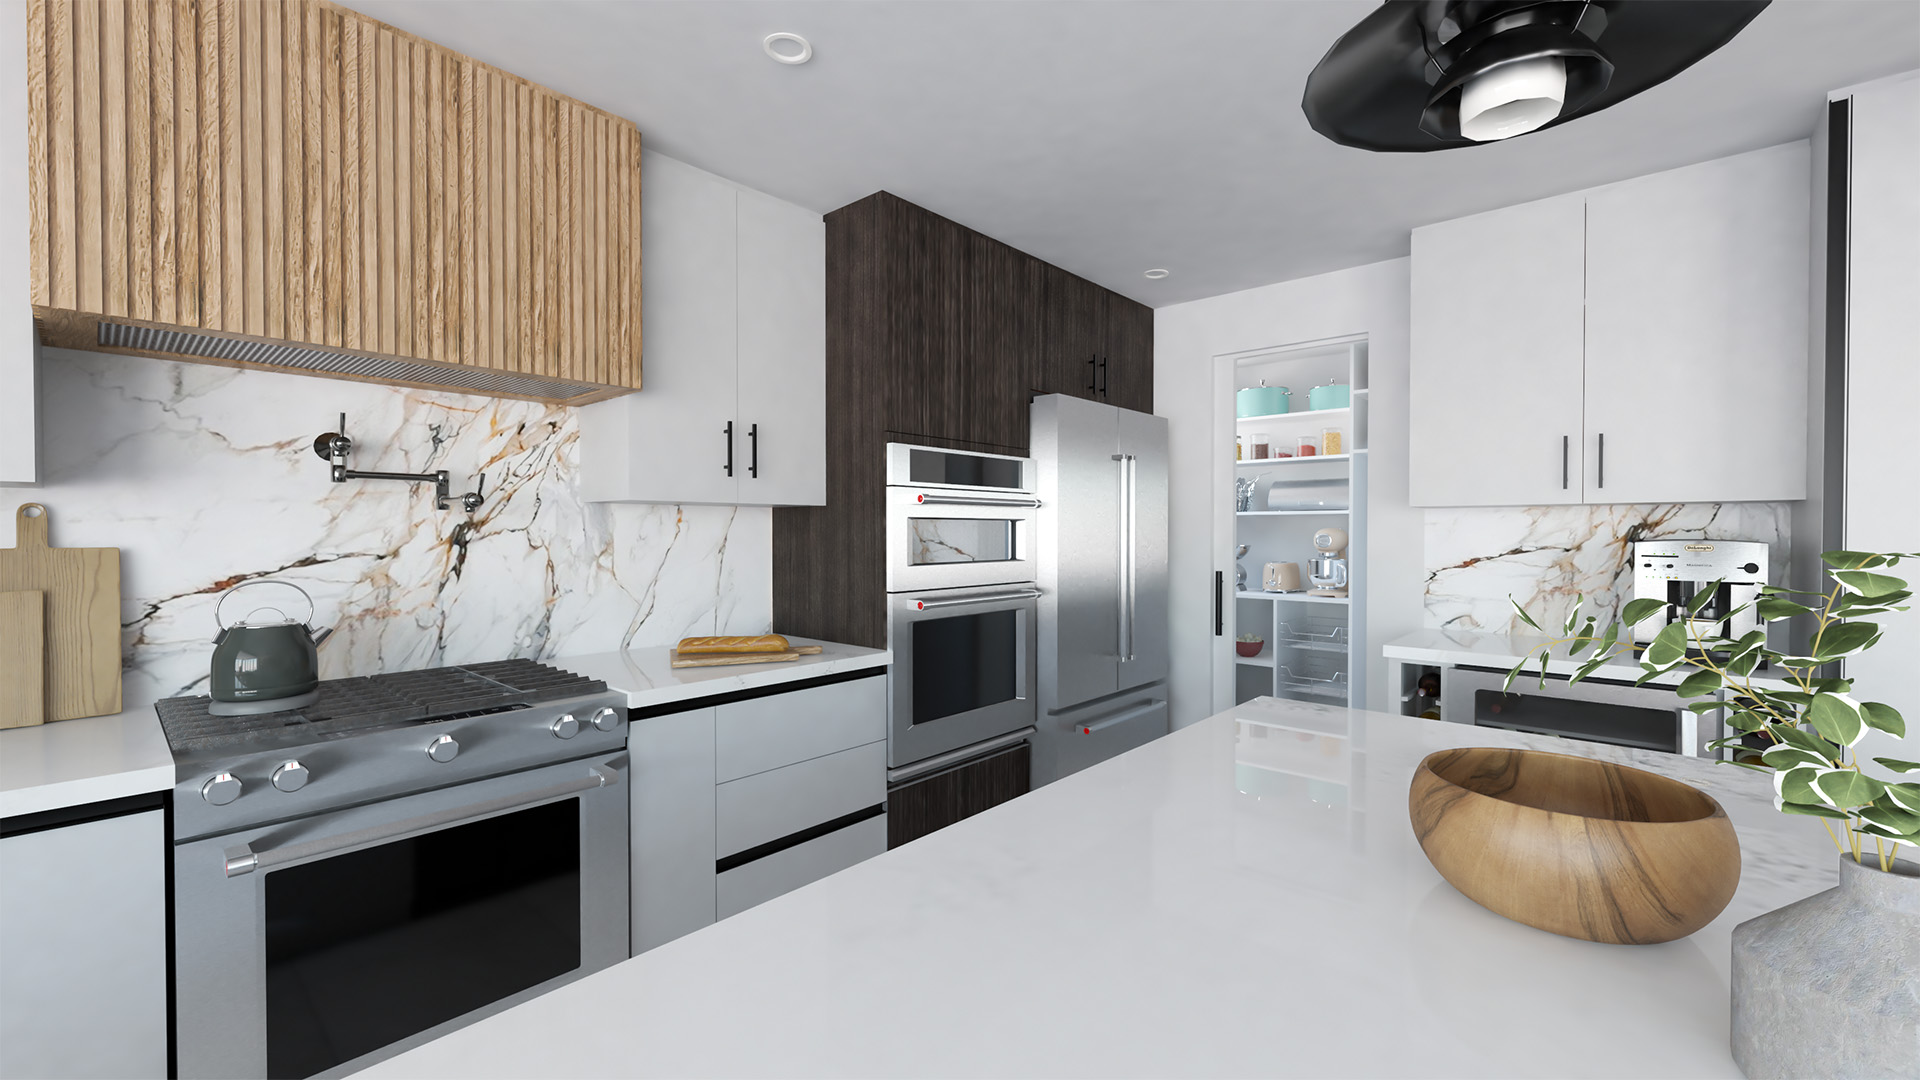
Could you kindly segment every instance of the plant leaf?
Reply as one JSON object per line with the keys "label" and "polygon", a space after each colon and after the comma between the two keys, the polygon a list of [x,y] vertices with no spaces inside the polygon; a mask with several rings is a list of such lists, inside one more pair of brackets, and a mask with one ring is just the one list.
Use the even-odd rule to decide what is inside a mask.
{"label": "plant leaf", "polygon": [[1878,624],[1866,622],[1847,622],[1835,625],[1830,624],[1816,636],[1812,650],[1816,658],[1825,661],[1830,661],[1870,647],[1882,632]]}
{"label": "plant leaf", "polygon": [[1723,583],[1723,578],[1710,583],[1695,594],[1686,604],[1686,611],[1689,618],[1697,616],[1718,594],[1719,590]]}
{"label": "plant leaf", "polygon": [[1891,706],[1878,702],[1865,702],[1860,704],[1860,710],[1863,721],[1869,726],[1899,738],[1905,738],[1906,728],[1902,715]]}
{"label": "plant leaf", "polygon": [[1630,629],[1665,607],[1665,602],[1650,598],[1641,598],[1630,601],[1623,607],[1620,622]]}
{"label": "plant leaf", "polygon": [[1685,623],[1670,623],[1661,630],[1647,649],[1645,654],[1647,662],[1660,667],[1667,667],[1685,658],[1687,641],[1686,628]]}
{"label": "plant leaf", "polygon": [[1886,575],[1873,573],[1863,570],[1835,570],[1831,575],[1847,593],[1856,594],[1872,600],[1905,590],[1906,584],[1904,580]]}
{"label": "plant leaf", "polygon": [[1786,802],[1776,799],[1776,809],[1783,813],[1816,816],[1833,819],[1849,820],[1849,815],[1829,808],[1818,803],[1800,804]]}
{"label": "plant leaf", "polygon": [[1537,622],[1531,617],[1521,605],[1509,595],[1509,600],[1514,610],[1525,623],[1538,631],[1544,632]]}
{"label": "plant leaf", "polygon": [[1880,801],[1859,810],[1859,817],[1886,830],[1889,835],[1908,836],[1920,834],[1920,815],[1897,807],[1885,805]]}
{"label": "plant leaf", "polygon": [[1806,709],[1806,718],[1823,737],[1842,746],[1854,746],[1867,730],[1857,704],[1845,695],[1823,693],[1816,695]]}
{"label": "plant leaf", "polygon": [[1762,620],[1771,621],[1812,613],[1813,609],[1805,605],[1776,597],[1764,597],[1757,601],[1756,608],[1757,614]]}
{"label": "plant leaf", "polygon": [[1702,669],[1694,672],[1686,677],[1676,688],[1676,694],[1681,697],[1696,697],[1716,692],[1723,684],[1720,674],[1711,670]]}
{"label": "plant leaf", "polygon": [[1920,762],[1909,761],[1889,758],[1873,758],[1876,763],[1896,773],[1907,773],[1920,772]]}
{"label": "plant leaf", "polygon": [[1803,729],[1785,724],[1775,724],[1768,730],[1785,743],[1825,757],[1831,761],[1840,759],[1841,748]]}
{"label": "plant leaf", "polygon": [[1824,772],[1812,781],[1812,786],[1829,804],[1838,808],[1848,808],[1869,804],[1881,797],[1887,787],[1885,783],[1851,769],[1835,769]]}
{"label": "plant leaf", "polygon": [[1821,558],[1827,565],[1842,569],[1863,569],[1887,564],[1887,556],[1875,553],[1843,550],[1835,550],[1822,553]]}
{"label": "plant leaf", "polygon": [[1572,636],[1576,627],[1579,623],[1581,611],[1585,595],[1578,593],[1563,623],[1562,636]]}
{"label": "plant leaf", "polygon": [[1771,767],[1778,770],[1790,770],[1803,766],[1811,766],[1822,769],[1832,767],[1832,762],[1808,751],[1789,746],[1777,746],[1767,750],[1761,757]]}
{"label": "plant leaf", "polygon": [[1920,813],[1920,784],[1906,783],[1886,784],[1883,797],[1896,807],[1907,811]]}
{"label": "plant leaf", "polygon": [[1774,784],[1777,798],[1791,804],[1824,804],[1824,798],[1812,785],[1813,780],[1821,774],[1822,768],[1818,766],[1802,765],[1776,771],[1774,775]]}

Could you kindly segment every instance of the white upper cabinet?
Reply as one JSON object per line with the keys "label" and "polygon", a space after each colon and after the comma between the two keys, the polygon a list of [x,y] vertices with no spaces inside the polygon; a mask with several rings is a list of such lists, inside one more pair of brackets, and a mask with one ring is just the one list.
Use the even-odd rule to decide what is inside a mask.
{"label": "white upper cabinet", "polygon": [[1582,405],[1583,197],[1572,194],[1418,229],[1413,232],[1410,388],[1410,488],[1416,504],[1449,506],[1581,503]]}
{"label": "white upper cabinet", "polygon": [[1640,178],[1593,192],[1587,197],[1585,409],[1588,445],[1587,502],[1797,501],[1805,497],[1811,193],[1810,145],[1798,142]]}
{"label": "white upper cabinet", "polygon": [[[32,324],[28,262],[29,236],[28,163],[26,154],[0,159],[0,249],[13,254],[0,267],[0,294],[13,298],[0,319],[0,484],[32,484],[39,479],[38,404],[36,353],[38,336]],[[26,7],[17,0],[0,1],[0,139],[7,145],[22,147],[27,143],[28,100]]]}
{"label": "white upper cabinet", "polygon": [[1703,501],[1784,501],[1804,498],[1809,294],[1810,158],[1801,141],[1414,230],[1412,270],[1410,480],[1415,505],[1472,506]]}
{"label": "white upper cabinet", "polygon": [[642,224],[644,385],[637,393],[580,408],[580,485],[591,501],[764,505],[824,505],[824,225],[821,216],[739,186],[675,160],[648,152],[642,155]]}

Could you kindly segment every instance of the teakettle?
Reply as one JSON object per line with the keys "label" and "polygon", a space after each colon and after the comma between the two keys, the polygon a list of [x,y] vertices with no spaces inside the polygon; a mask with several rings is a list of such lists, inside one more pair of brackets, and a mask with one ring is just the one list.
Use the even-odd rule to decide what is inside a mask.
{"label": "teakettle", "polygon": [[[271,579],[244,582],[224,593],[216,607],[216,621],[219,625],[210,674],[210,714],[223,716],[248,715],[300,708],[318,700],[317,646],[333,633],[331,628],[315,630],[305,622],[295,622],[277,608],[259,607],[229,627],[220,616],[225,602],[243,588],[272,584],[295,590],[307,601],[309,622],[315,610],[311,597],[296,584]],[[268,611],[278,618],[259,616]]]}

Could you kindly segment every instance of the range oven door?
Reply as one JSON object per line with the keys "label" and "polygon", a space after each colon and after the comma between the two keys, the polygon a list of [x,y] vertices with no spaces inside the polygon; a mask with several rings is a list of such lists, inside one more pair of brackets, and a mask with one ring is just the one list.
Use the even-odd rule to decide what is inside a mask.
{"label": "range oven door", "polygon": [[1036,621],[1038,589],[1028,585],[1009,588],[892,594],[889,598],[889,644],[893,657],[889,672],[888,766],[897,768],[1034,725],[1036,716]]}
{"label": "range oven door", "polygon": [[341,1076],[629,956],[627,758],[624,752],[572,761],[175,845],[175,879],[178,1067],[182,1078]]}

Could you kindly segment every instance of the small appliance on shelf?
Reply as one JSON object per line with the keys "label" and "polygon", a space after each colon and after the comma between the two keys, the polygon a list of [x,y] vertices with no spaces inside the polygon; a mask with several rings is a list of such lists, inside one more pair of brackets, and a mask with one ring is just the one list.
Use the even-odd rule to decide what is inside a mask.
{"label": "small appliance on shelf", "polygon": [[1289,562],[1278,562],[1265,564],[1263,579],[1263,592],[1297,592],[1302,588],[1300,569],[1297,563]]}
{"label": "small appliance on shelf", "polygon": [[1315,587],[1307,595],[1342,598],[1349,596],[1349,572],[1345,555],[1349,540],[1347,533],[1340,528],[1328,527],[1316,532],[1312,540],[1317,553],[1309,562],[1309,577]]}

